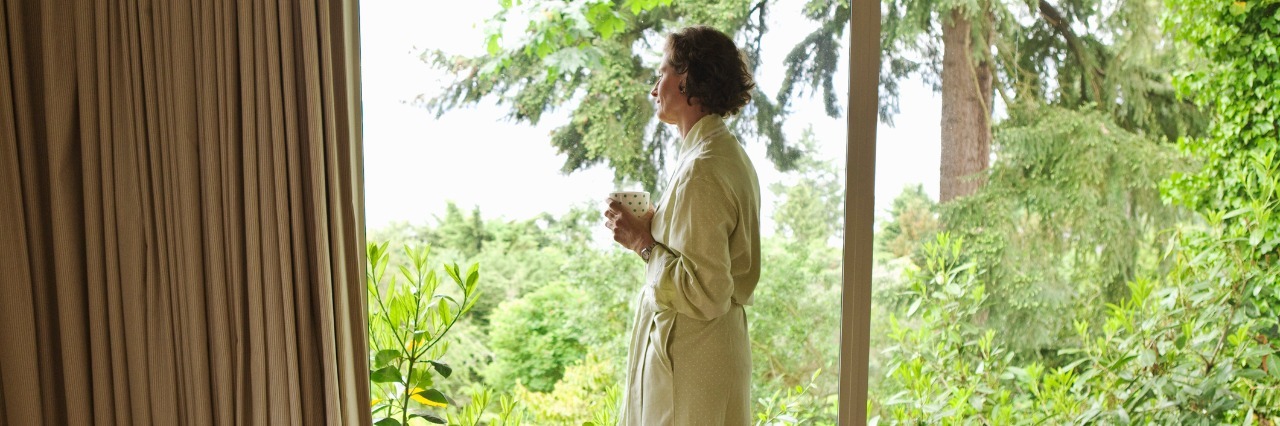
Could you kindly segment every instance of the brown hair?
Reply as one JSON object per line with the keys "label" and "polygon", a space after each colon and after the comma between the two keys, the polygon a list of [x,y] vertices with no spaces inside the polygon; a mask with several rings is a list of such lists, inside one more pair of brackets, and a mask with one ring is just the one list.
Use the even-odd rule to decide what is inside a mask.
{"label": "brown hair", "polygon": [[690,99],[698,97],[704,112],[725,116],[736,114],[750,101],[752,91],[755,87],[754,79],[741,52],[728,35],[708,26],[690,26],[668,35],[665,48],[671,68],[678,73],[687,73],[683,91]]}

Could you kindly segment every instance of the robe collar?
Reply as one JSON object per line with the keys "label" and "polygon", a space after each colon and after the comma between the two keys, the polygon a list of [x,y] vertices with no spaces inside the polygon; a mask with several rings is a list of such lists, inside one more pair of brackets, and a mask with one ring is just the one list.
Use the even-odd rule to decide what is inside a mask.
{"label": "robe collar", "polygon": [[716,136],[728,130],[723,120],[719,115],[713,114],[707,114],[696,123],[689,131],[681,143],[679,151],[682,154],[687,152],[703,142]]}

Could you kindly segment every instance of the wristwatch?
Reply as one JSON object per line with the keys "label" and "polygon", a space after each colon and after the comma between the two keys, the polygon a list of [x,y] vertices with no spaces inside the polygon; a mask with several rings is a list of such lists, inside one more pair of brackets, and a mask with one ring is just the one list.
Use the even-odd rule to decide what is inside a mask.
{"label": "wristwatch", "polygon": [[642,248],[639,253],[643,260],[649,261],[651,254],[652,250],[657,244],[656,240],[646,247]]}

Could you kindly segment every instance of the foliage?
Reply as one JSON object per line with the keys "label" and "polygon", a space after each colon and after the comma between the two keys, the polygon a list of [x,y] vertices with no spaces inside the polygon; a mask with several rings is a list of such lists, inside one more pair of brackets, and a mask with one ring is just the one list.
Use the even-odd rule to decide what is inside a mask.
{"label": "foliage", "polygon": [[888,374],[877,394],[893,396],[873,399],[873,421],[934,424],[959,419],[988,424],[1040,424],[1044,422],[1078,424],[1200,424],[1245,423],[1275,424],[1280,418],[1280,366],[1275,339],[1267,336],[1278,325],[1275,317],[1259,316],[1246,301],[1252,290],[1280,275],[1280,268],[1259,269],[1243,264],[1245,256],[1218,257],[1197,255],[1233,245],[1230,238],[1222,238],[1220,221],[1213,226],[1220,232],[1173,237],[1173,272],[1161,280],[1141,278],[1130,282],[1128,299],[1109,305],[1100,333],[1081,318],[1073,323],[1082,346],[1061,351],[1076,361],[1056,368],[1034,362],[1018,365],[1014,354],[1001,346],[993,331],[979,326],[985,292],[976,263],[963,263],[963,244],[944,233],[925,247],[927,267],[908,274],[911,302],[903,319],[890,316],[892,345],[887,348]]}
{"label": "foliage", "polygon": [[881,417],[900,423],[933,424],[945,423],[953,419],[973,419],[980,423],[1013,424],[1013,393],[1003,387],[1006,381],[1002,378],[1014,356],[995,341],[995,332],[979,325],[982,305],[987,296],[976,264],[963,261],[962,241],[942,232],[923,248],[925,263],[924,269],[908,269],[905,279],[909,284],[909,305],[902,317],[891,313],[889,334],[892,345],[885,349],[887,377],[882,381],[879,395],[891,395],[886,398],[873,398],[871,402]]}
{"label": "foliage", "polygon": [[[998,134],[1002,148],[989,185],[976,196],[946,207],[948,229],[966,236],[967,245],[940,250],[949,235],[926,247],[928,261],[920,272],[907,275],[912,288],[904,321],[893,320],[892,344],[886,351],[889,374],[878,386],[891,397],[873,401],[874,420],[909,423],[937,423],[959,418],[982,423],[1218,424],[1222,423],[1273,424],[1279,421],[1280,391],[1275,305],[1280,269],[1274,260],[1277,187],[1273,109],[1257,106],[1273,101],[1276,84],[1269,71],[1274,68],[1277,7],[1273,2],[1170,2],[1174,32],[1188,43],[1189,72],[1178,75],[1178,89],[1214,112],[1208,138],[1186,137],[1178,143],[1188,157],[1201,163],[1193,174],[1141,132],[1133,132],[1112,113],[1014,108]],[[992,322],[1002,336],[1036,329],[1034,320],[1047,317],[1070,321],[1071,332],[1048,365],[1010,351],[992,333]],[[1076,295],[1059,310],[1029,309],[1027,315],[1003,319],[984,295],[1018,298],[1018,276],[1033,276],[1034,292],[1044,291],[1045,283],[1061,282]],[[1154,257],[1151,236],[1181,215],[1159,219],[1152,183],[1169,172],[1174,176],[1163,184],[1163,197],[1195,210],[1202,221],[1177,225],[1165,240],[1166,253]],[[1131,242],[1143,244],[1135,256],[1108,255],[1106,250]],[[1114,292],[1117,282],[1126,284],[1123,292]],[[1008,254],[1034,254],[1021,260]]]}
{"label": "foliage", "polygon": [[838,359],[841,279],[841,251],[836,242],[843,230],[843,179],[840,172],[828,161],[813,158],[815,142],[807,131],[802,146],[805,153],[798,163],[800,168],[771,188],[780,198],[773,215],[780,232],[762,241],[761,278],[753,296],[753,304],[747,311],[752,336],[753,394],[758,397],[754,408],[762,424],[778,424],[789,421],[832,425],[837,419],[830,406],[838,391],[838,369],[834,361]]}
{"label": "foliage", "polygon": [[1032,109],[1045,105],[1080,111],[1092,109],[1104,113],[1107,126],[1161,142],[1202,130],[1205,116],[1194,105],[1175,96],[1167,75],[1176,65],[1174,50],[1159,26],[1160,0],[1123,0],[1103,3],[1096,0],[883,0],[881,85],[889,102],[882,101],[881,119],[888,120],[896,110],[896,81],[916,74],[933,83],[935,91],[942,92],[942,151],[941,197],[944,202],[974,193],[986,176],[990,151],[1001,157],[998,147],[992,151],[991,129],[1001,118],[1001,110]]}
{"label": "foliage", "polygon": [[[367,252],[369,263],[367,282],[370,303],[369,308],[370,378],[373,391],[373,413],[381,418],[375,425],[408,425],[409,418],[419,418],[432,423],[445,423],[444,417],[436,413],[453,403],[435,385],[436,376],[448,379],[453,369],[442,360],[449,345],[443,339],[454,325],[469,312],[479,295],[477,288],[479,276],[477,263],[462,275],[456,264],[445,266],[445,270],[461,292],[461,301],[450,295],[437,294],[439,280],[429,264],[429,247],[417,248],[406,246],[404,250],[413,266],[399,265],[399,275],[393,273],[387,283],[383,283],[389,259],[384,245],[369,244]],[[401,276],[406,282],[397,282]]]}
{"label": "foliage", "polygon": [[[485,410],[488,406],[492,397],[489,389],[482,389],[471,394],[469,404],[456,412],[447,413],[447,425],[476,426],[481,424],[484,419]],[[495,426],[520,426],[524,419],[523,409],[517,405],[510,396],[504,395],[499,400],[499,411],[493,415],[490,421],[484,424]]]}
{"label": "foliage", "polygon": [[[928,267],[910,275],[913,302],[902,320],[892,316],[890,334],[895,344],[887,349],[891,359],[889,373],[882,394],[893,394],[888,398],[872,401],[880,421],[933,424],[958,419],[989,424],[1100,423],[1185,424],[1187,413],[1194,418],[1201,413],[1184,405],[1169,404],[1165,397],[1189,394],[1173,374],[1157,365],[1170,358],[1175,339],[1155,343],[1151,336],[1167,329],[1195,332],[1191,327],[1164,324],[1181,318],[1174,312],[1151,309],[1172,299],[1153,297],[1149,281],[1135,281],[1132,300],[1111,307],[1104,335],[1077,352],[1085,357],[1065,367],[1049,368],[1037,362],[1022,366],[1012,365],[1015,357],[994,340],[994,332],[976,326],[985,292],[972,263],[961,263],[961,243],[944,234],[925,246]],[[1163,364],[1193,370],[1201,365],[1185,358]],[[1221,321],[1221,312],[1206,312],[1197,319]],[[1183,386],[1217,392],[1222,383],[1211,383],[1209,387]],[[1077,330],[1088,338],[1088,324],[1079,322]],[[1179,336],[1178,349],[1187,343],[1189,336]],[[1217,340],[1201,338],[1199,342],[1213,344]],[[1179,413],[1185,416],[1181,422],[1174,421]]]}
{"label": "foliage", "polygon": [[588,298],[582,291],[562,282],[554,282],[519,299],[503,302],[493,316],[493,326],[490,332],[490,346],[494,352],[494,359],[485,371],[486,382],[501,389],[511,389],[518,382],[535,391],[548,392],[563,377],[566,367],[584,356],[587,349],[583,341],[584,329],[592,320],[582,315],[586,311]]}
{"label": "foliage", "polygon": [[[1160,271],[1158,232],[1173,225],[1183,214],[1161,202],[1157,183],[1171,171],[1185,168],[1171,147],[1123,129],[1099,111],[1048,106],[1014,108],[995,134],[999,157],[991,169],[988,184],[973,195],[942,206],[942,226],[966,242],[965,258],[979,266],[990,295],[984,308],[983,323],[995,329],[1002,344],[1029,358],[1056,357],[1055,351],[1071,343],[1072,317],[1101,318],[1101,306],[1127,299],[1127,281]],[[1052,365],[1061,360],[1047,359]]]}
{"label": "foliage", "polygon": [[[483,243],[478,254],[468,257],[446,245],[433,245],[435,257],[470,263],[478,262],[486,265],[486,296],[476,302],[471,313],[451,329],[453,370],[466,382],[486,385],[498,389],[510,389],[487,381],[495,359],[513,355],[493,347],[496,328],[504,328],[493,321],[500,304],[530,299],[530,294],[550,286],[565,289],[569,282],[575,289],[567,291],[586,298],[575,304],[577,310],[569,310],[574,318],[590,318],[590,321],[577,321],[582,335],[574,336],[575,345],[595,347],[603,358],[618,359],[626,356],[627,335],[619,331],[629,329],[633,288],[641,279],[641,270],[633,253],[625,250],[603,250],[594,248],[589,227],[598,226],[599,209],[583,204],[558,217],[543,213],[532,218],[519,220],[482,219],[483,227],[495,237]],[[394,224],[386,229],[370,232],[371,239],[385,239],[394,244],[402,242],[426,242],[446,222],[438,219],[437,226]],[[445,384],[441,391],[465,392],[469,387]],[[389,256],[391,265],[407,264],[407,257]],[[620,382],[622,367],[616,363],[608,366]],[[566,357],[555,365],[570,365],[579,360]],[[519,333],[507,323],[507,331]]]}
{"label": "foliage", "polygon": [[[761,278],[753,297],[753,304],[747,312],[752,337],[753,381],[753,394],[758,396],[772,393],[778,389],[790,389],[796,386],[808,386],[805,401],[820,404],[823,398],[837,393],[838,371],[834,362],[839,357],[840,273],[841,257],[839,249],[820,242],[799,247],[795,242],[775,237],[763,241]],[[814,377],[814,371],[826,372]],[[756,406],[758,411],[767,408]]]}
{"label": "foliage", "polygon": [[922,184],[916,184],[905,188],[893,201],[889,210],[889,219],[883,222],[876,235],[876,242],[879,250],[894,257],[905,257],[913,255],[915,250],[935,235],[939,227],[937,209],[937,204],[925,192]]}
{"label": "foliage", "polygon": [[[1178,141],[1183,153],[1201,161],[1201,169],[1192,173],[1175,173],[1164,188],[1168,199],[1196,210],[1211,221],[1221,220],[1223,236],[1234,243],[1207,252],[1206,256],[1247,256],[1244,260],[1246,268],[1266,269],[1276,265],[1280,238],[1280,221],[1272,215],[1280,202],[1280,164],[1277,160],[1280,149],[1280,71],[1280,3],[1273,1],[1222,2],[1191,0],[1171,3],[1170,26],[1186,48],[1187,71],[1176,75],[1180,95],[1190,97],[1212,112],[1213,122],[1205,138],[1188,137]],[[1264,316],[1280,316],[1280,280],[1263,282],[1250,300]]]}
{"label": "foliage", "polygon": [[830,238],[843,238],[844,201],[843,174],[828,160],[819,160],[814,158],[817,143],[811,128],[806,128],[799,143],[799,149],[804,153],[797,161],[797,168],[793,174],[794,183],[778,182],[769,187],[779,197],[774,214],[774,219],[779,232],[800,246],[807,246],[813,243],[826,244]]}
{"label": "foliage", "polygon": [[[758,63],[769,10],[775,0],[712,0],[696,2],[674,2],[670,0],[528,0],[502,3],[502,9],[487,22],[485,43],[488,54],[474,57],[451,56],[439,51],[424,51],[421,59],[435,67],[449,71],[457,78],[441,93],[418,101],[437,115],[490,98],[510,107],[507,119],[537,124],[546,112],[572,104],[571,118],[553,132],[551,142],[566,158],[562,170],[571,173],[606,161],[618,181],[641,181],[647,191],[656,193],[665,158],[665,141],[673,136],[667,127],[658,125],[648,98],[666,32],[694,23],[712,26],[738,38],[753,69]],[[805,7],[805,15],[818,23],[818,29],[795,46],[785,61],[784,83],[775,97],[769,97],[758,87],[743,115],[732,122],[743,133],[767,140],[767,156],[783,171],[793,170],[801,152],[789,143],[781,128],[794,95],[806,95],[806,90],[821,91],[828,115],[839,116],[839,104],[834,82],[849,12],[846,0],[810,0]]]}
{"label": "foliage", "polygon": [[614,366],[622,361],[595,350],[589,350],[586,356],[579,361],[567,366],[562,380],[556,382],[550,392],[534,392],[523,386],[516,386],[515,396],[522,406],[529,407],[533,421],[539,424],[570,424],[579,425],[590,422],[601,425],[612,425],[617,424],[616,418],[619,407],[620,390],[622,382]]}
{"label": "foliage", "polygon": [[445,219],[437,218],[439,225],[431,235],[431,240],[442,245],[459,251],[465,256],[470,257],[478,254],[486,242],[493,240],[494,236],[486,228],[478,206],[474,208],[469,216],[465,216],[455,204],[451,202],[447,204]]}
{"label": "foliage", "polygon": [[1270,423],[1280,422],[1280,364],[1276,359],[1278,347],[1273,341],[1276,317],[1260,316],[1247,301],[1254,289],[1280,274],[1280,268],[1259,269],[1245,263],[1245,256],[1203,256],[1218,250],[1233,251],[1233,242],[1221,237],[1221,223],[1215,223],[1216,232],[1175,236],[1174,271],[1164,283],[1141,279],[1130,283],[1132,297],[1123,303],[1108,305],[1108,315],[1100,335],[1081,322],[1076,326],[1085,344],[1082,370],[1077,387],[1087,391],[1088,408],[1078,415],[1081,421],[1171,424]]}
{"label": "foliage", "polygon": [[[541,249],[504,254],[482,253],[480,257],[487,262],[491,286],[503,294],[495,298],[502,304],[489,318],[485,343],[489,356],[468,364],[482,371],[486,382],[500,389],[509,389],[515,378],[522,378],[525,386],[540,391],[549,391],[566,368],[581,359],[586,353],[585,348],[594,348],[602,358],[613,360],[625,359],[630,325],[635,286],[642,281],[642,270],[634,253],[626,250],[584,249],[571,254],[567,248],[550,247]],[[532,342],[556,342],[555,357],[532,346],[525,333],[531,333]],[[540,374],[516,366],[526,363],[542,365],[545,369],[538,384],[529,381]],[[622,380],[622,364],[617,362],[608,366],[618,381]],[[504,361],[522,360],[516,364]]]}
{"label": "foliage", "polygon": [[[561,272],[564,282],[573,283],[587,295],[588,301],[583,317],[590,318],[590,326],[583,337],[587,344],[604,352],[614,359],[624,359],[630,340],[629,330],[633,319],[635,294],[643,278],[644,270],[634,252],[619,248],[605,250],[595,250],[571,257],[563,264]],[[621,381],[621,366],[616,371]]]}
{"label": "foliage", "polygon": [[[954,9],[972,21],[970,67],[980,62],[994,64],[993,87],[1008,108],[1018,104],[1048,104],[1075,110],[1090,106],[1107,114],[1114,127],[1158,140],[1173,140],[1184,134],[1195,134],[1203,128],[1205,118],[1194,105],[1177,98],[1167,77],[1177,65],[1171,43],[1167,43],[1158,18],[1162,12],[1159,0],[1125,0],[1107,4],[1092,0],[988,0],[979,2],[962,0],[884,0],[882,55],[885,60],[881,80],[882,89],[894,97],[897,80],[917,73],[939,90],[943,64],[942,30]],[[889,102],[890,109],[881,113],[887,119],[895,102]]]}
{"label": "foliage", "polygon": [[757,410],[755,414],[755,426],[779,426],[804,424],[825,425],[834,425],[838,416],[838,394],[832,393],[822,396],[816,395],[813,391],[819,378],[822,374],[822,369],[814,372],[807,385],[802,385],[776,390],[767,397],[761,397],[757,399]]}

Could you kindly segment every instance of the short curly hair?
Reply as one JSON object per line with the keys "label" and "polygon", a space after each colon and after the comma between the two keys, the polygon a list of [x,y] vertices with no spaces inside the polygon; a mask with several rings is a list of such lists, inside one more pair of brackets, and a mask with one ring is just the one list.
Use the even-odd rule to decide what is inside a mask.
{"label": "short curly hair", "polygon": [[669,34],[665,48],[669,66],[677,73],[687,73],[683,92],[691,99],[698,98],[704,111],[724,117],[738,113],[751,99],[751,93],[755,87],[753,75],[742,53],[729,36],[718,30],[707,26],[690,26]]}

